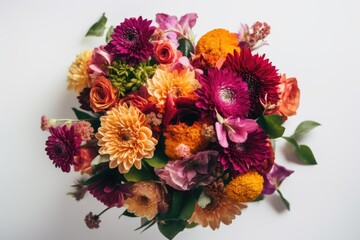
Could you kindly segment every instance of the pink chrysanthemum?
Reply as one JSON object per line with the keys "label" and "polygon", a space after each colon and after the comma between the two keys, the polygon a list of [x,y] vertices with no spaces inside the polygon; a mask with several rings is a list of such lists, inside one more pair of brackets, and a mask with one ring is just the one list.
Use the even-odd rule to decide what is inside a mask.
{"label": "pink chrysanthemum", "polygon": [[270,63],[268,59],[265,59],[265,55],[260,56],[257,54],[253,56],[250,49],[242,49],[240,54],[234,50],[234,55],[228,54],[225,62],[222,67],[230,69],[242,77],[243,81],[248,84],[249,95],[250,101],[250,106],[249,117],[255,119],[263,114],[264,110],[262,103],[266,102],[270,104],[277,104],[279,98],[278,87],[280,79],[280,75],[277,73],[277,69]]}
{"label": "pink chrysanthemum", "polygon": [[68,127],[67,125],[62,125],[64,126],[59,126],[55,128],[51,127],[49,130],[51,134],[46,142],[46,147],[45,149],[50,159],[52,160],[56,167],[60,167],[63,172],[70,172],[70,166],[74,164],[74,157],[77,153],[79,147],[82,141],[82,138],[80,134],[76,132],[75,126]]}
{"label": "pink chrysanthemum", "polygon": [[134,18],[127,19],[115,28],[114,32],[111,36],[112,39],[105,48],[105,49],[116,57],[126,61],[131,65],[139,63],[141,61],[147,61],[149,57],[153,52],[153,46],[150,41],[150,37],[154,32],[156,28],[150,25],[152,21],[150,20],[144,19],[140,16],[138,19]]}
{"label": "pink chrysanthemum", "polygon": [[242,81],[241,77],[236,76],[236,74],[226,69],[221,70],[214,68],[210,68],[207,75],[200,75],[198,79],[202,87],[196,90],[197,95],[199,96],[199,100],[196,104],[197,107],[207,110],[213,111],[213,116],[215,116],[215,109],[219,112],[221,116],[226,118],[231,116],[243,118],[247,116],[249,110],[250,104],[248,91],[247,84]]}
{"label": "pink chrysanthemum", "polygon": [[246,141],[242,143],[237,143],[231,142],[228,147],[221,150],[219,158],[224,169],[229,169],[236,173],[242,174],[247,172],[251,170],[256,170],[261,173],[266,174],[271,168],[273,161],[273,154],[270,143],[268,139],[267,134],[259,127],[255,132],[249,133]]}

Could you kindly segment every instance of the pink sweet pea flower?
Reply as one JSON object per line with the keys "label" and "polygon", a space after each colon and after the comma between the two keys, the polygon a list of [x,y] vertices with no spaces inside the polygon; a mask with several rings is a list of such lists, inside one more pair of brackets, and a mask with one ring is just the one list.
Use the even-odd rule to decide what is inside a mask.
{"label": "pink sweet pea flower", "polygon": [[232,142],[237,143],[242,143],[246,141],[247,139],[248,133],[254,132],[258,129],[258,125],[255,120],[251,119],[243,119],[230,117],[226,119],[222,118],[219,113],[215,114],[217,115],[218,122],[215,123],[216,132],[218,139],[219,143],[222,147],[226,148],[229,146],[228,137]]}
{"label": "pink sweet pea flower", "polygon": [[286,168],[275,163],[270,173],[267,174],[264,178],[264,187],[262,193],[263,194],[267,194],[269,195],[274,193],[279,187],[284,179],[292,174],[294,171],[286,169]]}
{"label": "pink sweet pea flower", "polygon": [[105,76],[109,73],[108,72],[107,66],[111,65],[111,64],[113,60],[113,56],[112,56],[105,50],[104,46],[101,46],[94,49],[91,62],[89,66],[89,73],[92,80],[95,80],[99,75]]}

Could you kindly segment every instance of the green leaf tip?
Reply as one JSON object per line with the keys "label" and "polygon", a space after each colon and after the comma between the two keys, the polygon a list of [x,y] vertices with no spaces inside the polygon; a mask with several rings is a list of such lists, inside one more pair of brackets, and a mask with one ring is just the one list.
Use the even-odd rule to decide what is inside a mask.
{"label": "green leaf tip", "polygon": [[274,139],[282,136],[285,130],[286,129],[282,126],[282,117],[279,115],[262,115],[257,121],[257,122],[266,133],[268,134],[271,139]]}
{"label": "green leaf tip", "polygon": [[104,32],[106,27],[105,26],[107,22],[107,17],[106,19],[105,13],[103,13],[100,19],[91,26],[85,36],[87,37],[90,36],[100,37],[103,36]]}
{"label": "green leaf tip", "polygon": [[295,137],[309,132],[316,127],[321,125],[321,124],[314,121],[302,121],[297,127],[294,133],[291,137]]}
{"label": "green leaf tip", "polygon": [[295,139],[291,137],[282,137],[291,144],[292,144],[295,149],[295,152],[298,157],[304,164],[311,165],[316,165],[317,163],[315,158],[310,148],[306,145],[299,145]]}
{"label": "green leaf tip", "polygon": [[277,191],[282,201],[286,207],[288,211],[289,210],[290,212],[290,203],[285,199],[283,195],[279,189],[275,190]]}

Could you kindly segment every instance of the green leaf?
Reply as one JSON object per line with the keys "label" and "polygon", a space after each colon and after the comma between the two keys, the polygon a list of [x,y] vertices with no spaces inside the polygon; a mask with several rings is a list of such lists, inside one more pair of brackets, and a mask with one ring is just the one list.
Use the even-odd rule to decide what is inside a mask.
{"label": "green leaf", "polygon": [[94,36],[98,37],[103,36],[104,32],[106,27],[105,27],[107,20],[106,16],[105,18],[105,13],[103,13],[102,17],[95,23],[92,25],[88,31],[85,36],[87,37],[90,36]]}
{"label": "green leaf", "polygon": [[191,57],[191,54],[189,53],[194,53],[194,47],[192,43],[186,38],[182,38],[178,40],[179,44],[178,49],[179,50],[182,52],[183,56],[185,56],[189,58]]}
{"label": "green leaf", "polygon": [[310,148],[306,145],[299,145],[295,139],[291,137],[282,137],[290,143],[292,144],[295,149],[295,152],[296,154],[303,163],[309,165],[316,165],[317,163],[315,158]]}
{"label": "green leaf", "polygon": [[186,226],[186,228],[190,229],[195,227],[199,225],[198,224],[194,222],[190,223],[189,225],[189,222]]}
{"label": "green leaf", "polygon": [[112,40],[111,35],[114,31],[114,27],[112,26],[111,25],[106,34],[106,42],[110,42]]}
{"label": "green leaf", "polygon": [[176,218],[179,216],[182,206],[182,204],[184,200],[184,193],[179,191],[174,190],[172,194],[171,204],[169,209],[167,213],[158,217],[164,220]]}
{"label": "green leaf", "polygon": [[252,202],[256,202],[261,201],[264,199],[264,195],[260,194],[259,196],[255,198]]}
{"label": "green leaf", "polygon": [[79,120],[90,120],[95,119],[95,117],[91,115],[90,114],[75,108],[72,108],[73,111],[78,119]]}
{"label": "green leaf", "polygon": [[137,217],[135,214],[131,213],[126,210],[118,217],[121,218],[122,216],[133,217]]}
{"label": "green leaf", "polygon": [[287,209],[288,210],[290,211],[290,204],[284,197],[279,189],[277,189],[277,191],[280,197]]}
{"label": "green leaf", "polygon": [[168,239],[170,240],[174,238],[178,233],[184,230],[187,225],[187,221],[183,220],[171,220],[167,221],[159,221],[158,224],[159,231]]}
{"label": "green leaf", "polygon": [[136,232],[138,230],[145,227],[150,224],[151,227],[153,225],[155,221],[153,220],[150,221],[145,218],[141,218],[141,226],[135,229]]}
{"label": "green leaf", "polygon": [[314,121],[302,121],[297,127],[294,133],[291,137],[293,137],[298,136],[298,135],[307,133],[316,127],[322,125]]}
{"label": "green leaf", "polygon": [[183,206],[180,213],[179,218],[182,219],[187,220],[191,217],[193,213],[195,208],[195,204],[197,203],[197,198],[193,195],[195,194],[191,193],[187,195],[189,196],[187,197],[185,197],[185,203],[182,204]]}
{"label": "green leaf", "polygon": [[108,175],[112,170],[113,169],[106,169],[94,175],[85,181],[78,185],[84,186],[88,185],[97,181],[100,179],[101,179]]}
{"label": "green leaf", "polygon": [[269,136],[271,139],[277,138],[282,136],[285,130],[285,128],[281,126],[282,124],[282,117],[278,115],[262,115],[257,121],[257,122],[261,127]]}
{"label": "green leaf", "polygon": [[154,154],[153,158],[145,159],[143,160],[147,163],[152,167],[155,168],[159,168],[164,167],[167,163],[167,158],[165,154],[158,151],[157,150]]}
{"label": "green leaf", "polygon": [[123,175],[127,181],[136,182],[150,180],[154,180],[157,178],[146,168],[147,167],[143,164],[141,169],[139,171],[135,166],[131,167],[131,168],[128,173],[124,173]]}

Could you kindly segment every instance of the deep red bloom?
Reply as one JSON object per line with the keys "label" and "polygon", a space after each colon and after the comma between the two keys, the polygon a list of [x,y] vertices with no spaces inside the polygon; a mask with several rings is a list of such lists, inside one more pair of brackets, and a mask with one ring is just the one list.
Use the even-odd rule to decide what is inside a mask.
{"label": "deep red bloom", "polygon": [[97,199],[104,204],[109,207],[115,206],[118,207],[122,207],[123,205],[125,196],[129,195],[128,185],[124,184],[117,169],[113,170],[107,169],[102,171],[107,171],[102,178],[96,179],[98,180],[88,185],[88,189],[89,193],[93,195]]}
{"label": "deep red bloom", "polygon": [[106,50],[115,56],[115,57],[125,61],[131,65],[137,64],[141,61],[146,61],[150,58],[148,57],[153,54],[153,44],[149,41],[156,28],[149,25],[153,22],[150,20],[144,19],[140,16],[138,19],[134,18],[127,19],[119,25],[115,27],[114,32],[111,36],[112,40],[105,47]]}
{"label": "deep red bloom", "polygon": [[223,148],[220,152],[219,158],[224,169],[229,169],[236,174],[237,173],[243,174],[251,170],[256,170],[263,174],[265,174],[269,172],[273,164],[274,154],[266,133],[259,127],[255,132],[249,133],[247,139],[244,143],[237,143],[231,142],[228,148]]}
{"label": "deep red bloom", "polygon": [[82,142],[82,138],[80,134],[76,132],[75,126],[68,127],[67,125],[62,125],[64,126],[59,126],[55,128],[51,127],[49,130],[51,134],[46,142],[46,147],[45,149],[50,159],[52,160],[56,167],[60,167],[63,172],[70,172],[70,166],[74,164],[74,158],[77,154],[78,148]]}
{"label": "deep red bloom", "polygon": [[240,55],[237,51],[234,51],[234,55],[228,54],[225,62],[222,67],[230,69],[242,77],[242,80],[248,84],[250,104],[249,118],[255,119],[263,114],[264,110],[262,103],[277,104],[279,98],[278,87],[280,79],[280,75],[277,73],[277,69],[270,63],[268,59],[265,59],[265,55],[260,56],[257,54],[253,56],[250,49],[241,49]]}

